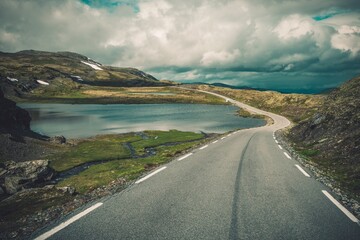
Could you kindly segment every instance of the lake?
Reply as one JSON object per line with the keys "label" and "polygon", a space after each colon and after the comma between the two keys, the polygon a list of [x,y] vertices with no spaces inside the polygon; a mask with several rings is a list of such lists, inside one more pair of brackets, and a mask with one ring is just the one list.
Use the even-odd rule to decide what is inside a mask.
{"label": "lake", "polygon": [[232,130],[243,128],[250,128],[264,125],[265,121],[260,119],[244,118],[236,116],[237,107],[233,106],[194,104],[111,104],[107,105],[91,104],[31,104],[19,104],[20,107],[24,108],[30,112],[32,118],[31,125],[32,130],[49,136],[62,135],[68,138],[72,138],[87,137],[101,134],[134,132],[146,130],[166,130],[175,129],[183,131],[203,132],[212,133],[223,133]]}

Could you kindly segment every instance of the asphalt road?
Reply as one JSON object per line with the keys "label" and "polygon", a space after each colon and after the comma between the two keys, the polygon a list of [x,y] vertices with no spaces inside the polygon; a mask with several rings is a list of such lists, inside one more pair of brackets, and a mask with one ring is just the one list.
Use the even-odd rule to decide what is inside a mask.
{"label": "asphalt road", "polygon": [[298,167],[299,163],[288,157],[275,141],[273,131],[288,126],[289,122],[286,118],[259,110],[250,107],[229,99],[233,103],[257,113],[269,115],[275,120],[275,125],[239,131],[219,139],[161,167],[146,178],[140,180],[122,192],[102,201],[92,208],[86,216],[81,210],[62,220],[63,224],[54,229],[56,223],[37,233],[43,239],[49,236],[49,239],[218,239],[360,239],[360,226],[343,213],[323,192],[323,190],[331,191],[311,176],[304,176],[308,173],[303,167],[301,171]]}

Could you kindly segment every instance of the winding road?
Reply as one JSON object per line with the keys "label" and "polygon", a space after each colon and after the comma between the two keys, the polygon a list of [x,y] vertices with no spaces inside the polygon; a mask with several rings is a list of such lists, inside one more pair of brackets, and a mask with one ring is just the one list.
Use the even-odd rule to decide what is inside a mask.
{"label": "winding road", "polygon": [[273,125],[234,132],[199,148],[157,169],[137,181],[131,186],[122,192],[95,204],[86,207],[35,234],[36,239],[150,239],[327,239],[360,239],[360,227],[357,219],[345,209],[329,194],[330,190],[316,180],[278,144],[274,135],[274,131],[288,126],[290,122],[284,117],[257,109],[218,94],[207,92],[218,96],[252,112],[269,116],[275,121]]}

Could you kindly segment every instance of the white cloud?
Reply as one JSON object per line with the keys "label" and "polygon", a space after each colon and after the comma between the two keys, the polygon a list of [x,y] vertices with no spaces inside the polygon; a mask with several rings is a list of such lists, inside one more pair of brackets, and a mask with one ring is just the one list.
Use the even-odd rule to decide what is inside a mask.
{"label": "white cloud", "polygon": [[212,51],[204,53],[202,58],[200,61],[201,65],[206,66],[217,66],[232,63],[239,57],[240,53],[241,52],[237,49],[236,48],[233,52],[221,51],[218,52]]}
{"label": "white cloud", "polygon": [[298,38],[303,36],[307,34],[310,34],[314,32],[313,29],[314,21],[310,19],[312,18],[306,17],[305,17],[295,14],[297,15],[292,15],[287,17],[284,19],[275,27],[274,32],[278,34],[279,38],[287,40],[287,39],[294,38]]}
{"label": "white cloud", "polygon": [[[164,72],[158,74],[173,79],[229,78],[238,79],[237,71],[262,72],[282,71],[287,73],[292,71],[313,72],[332,71],[334,63],[344,62],[343,71],[356,71],[360,48],[360,21],[358,15],[360,4],[353,0],[345,1],[300,0],[296,1],[286,0],[271,1],[259,0],[152,0],[138,0],[138,11],[134,11],[134,7],[123,5],[111,9],[101,8],[93,8],[78,1],[73,0],[55,1],[57,0],[37,1],[3,0],[0,3],[0,51],[16,51],[26,49],[34,49],[54,51],[67,50],[81,53],[106,64],[137,67],[145,69],[162,68]],[[315,21],[312,17],[336,8],[349,10],[321,21]],[[176,71],[164,71],[168,68],[189,68],[189,74],[185,72],[175,77]],[[221,74],[209,72],[216,67]]]}
{"label": "white cloud", "polygon": [[359,35],[351,34],[341,34],[339,31],[339,34],[336,34],[332,36],[331,41],[332,46],[337,49],[344,51],[349,51],[354,55],[358,54],[360,50],[360,37]]}

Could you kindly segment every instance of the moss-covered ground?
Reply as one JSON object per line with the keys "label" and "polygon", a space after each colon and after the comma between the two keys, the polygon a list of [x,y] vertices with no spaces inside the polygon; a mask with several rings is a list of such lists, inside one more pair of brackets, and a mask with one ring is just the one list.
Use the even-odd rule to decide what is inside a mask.
{"label": "moss-covered ground", "polygon": [[[115,135],[108,135],[100,136],[81,141],[73,146],[68,146],[63,152],[57,153],[52,156],[51,165],[57,172],[62,172],[83,164],[91,162],[99,162],[99,164],[92,165],[87,169],[58,183],[59,187],[68,186],[75,187],[76,191],[80,193],[85,193],[99,187],[107,184],[119,178],[124,178],[127,180],[133,180],[150,168],[167,162],[179,154],[207,140],[204,134],[189,132],[183,132],[175,130],[169,131],[146,131],[140,134],[136,133],[132,133]],[[153,153],[148,155],[145,154],[150,147]],[[131,153],[129,146],[135,151]]]}

